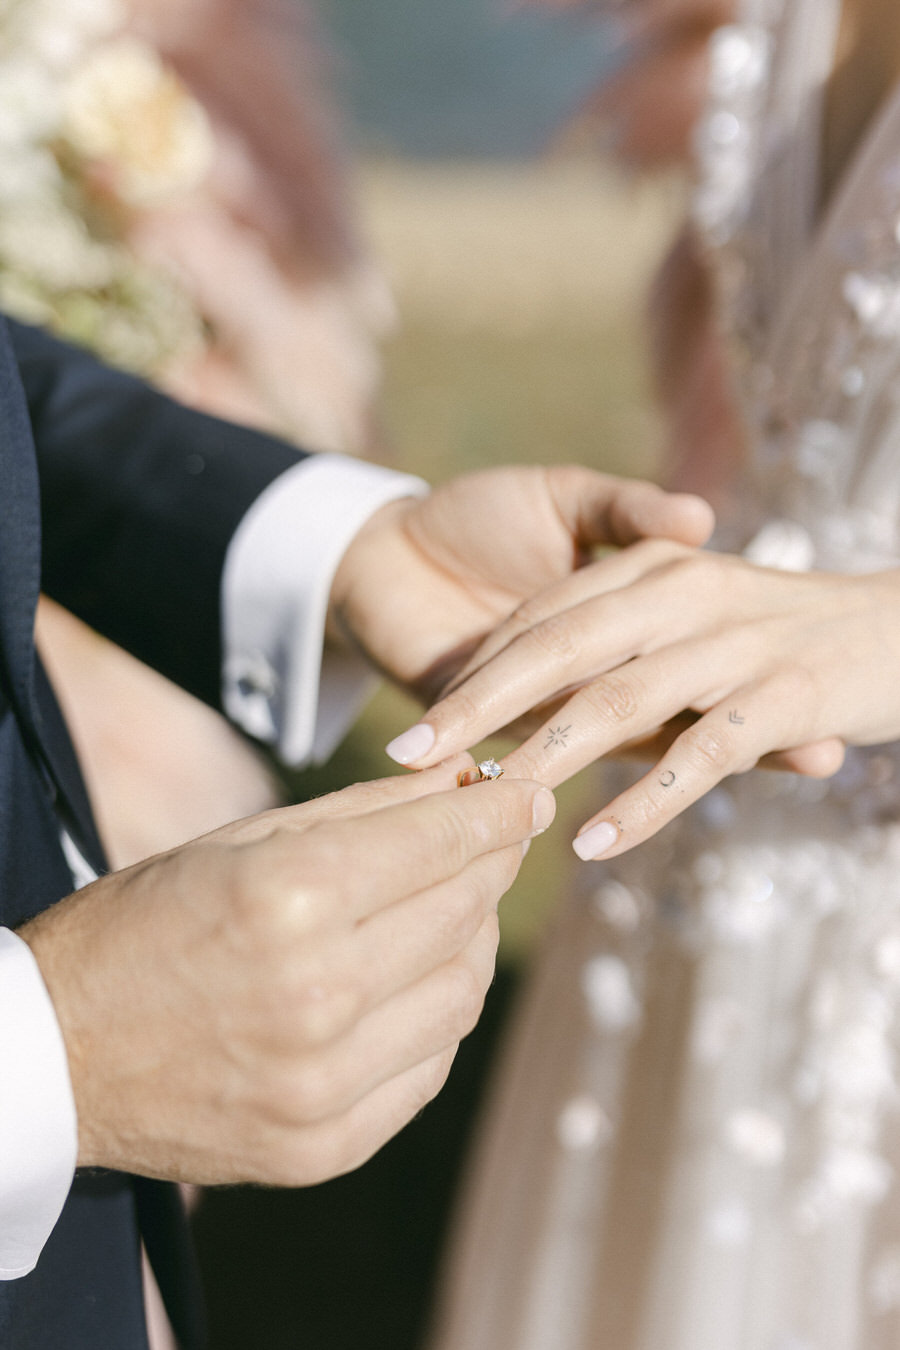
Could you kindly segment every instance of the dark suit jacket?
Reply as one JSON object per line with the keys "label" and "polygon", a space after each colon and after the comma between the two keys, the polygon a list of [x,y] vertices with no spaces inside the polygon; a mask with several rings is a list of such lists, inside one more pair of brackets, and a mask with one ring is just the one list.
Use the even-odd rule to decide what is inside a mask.
{"label": "dark suit jacket", "polygon": [[[264,487],[301,455],[276,439],[186,410],[130,377],[106,369],[85,353],[38,332],[0,319],[0,925],[13,927],[68,894],[72,885],[58,839],[62,820],[88,859],[101,870],[104,858],[70,740],[33,647],[33,622],[40,588],[105,634],[213,705],[218,705],[220,665],[220,577],[229,540],[246,509]],[[202,1344],[202,1322],[193,1292],[186,1234],[173,1187],[112,1173],[78,1174],[62,1217],[32,1275],[0,1285],[0,1346],[5,1350],[145,1350],[138,1235],[142,1234],[185,1350]]]}

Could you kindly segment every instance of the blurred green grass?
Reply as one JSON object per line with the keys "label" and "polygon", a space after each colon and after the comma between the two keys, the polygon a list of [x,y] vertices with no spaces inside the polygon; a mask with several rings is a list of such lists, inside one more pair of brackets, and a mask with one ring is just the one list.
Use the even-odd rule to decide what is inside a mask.
{"label": "blurred green grass", "polygon": [[[369,164],[360,175],[360,204],[374,248],[391,282],[398,307],[398,328],[386,346],[381,420],[384,460],[437,482],[463,471],[497,463],[584,462],[614,473],[653,474],[660,435],[651,394],[642,318],[648,282],[670,235],[678,204],[678,189],[668,182],[637,187],[582,161],[527,165],[461,165]],[[502,957],[515,960],[530,947],[575,861],[568,842],[575,827],[594,806],[578,778],[558,791],[559,813],[553,829],[533,846],[514,889],[504,903]],[[420,715],[416,703],[387,686],[377,694],[329,764],[294,777],[291,790],[306,798],[354,781],[396,772],[383,753],[384,743]]]}

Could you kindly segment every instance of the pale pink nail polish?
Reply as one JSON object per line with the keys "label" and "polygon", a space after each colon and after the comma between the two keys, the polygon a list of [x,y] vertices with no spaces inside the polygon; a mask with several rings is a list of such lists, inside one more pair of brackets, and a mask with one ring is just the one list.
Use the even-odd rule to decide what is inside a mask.
{"label": "pale pink nail polish", "polygon": [[591,827],[580,834],[573,840],[572,846],[577,855],[584,860],[591,860],[597,858],[608,851],[616,842],[619,837],[619,831],[611,822],[603,821]]}
{"label": "pale pink nail polish", "polygon": [[408,765],[424,757],[433,748],[436,738],[435,730],[427,723],[419,723],[392,740],[386,747],[386,754],[401,765]]}

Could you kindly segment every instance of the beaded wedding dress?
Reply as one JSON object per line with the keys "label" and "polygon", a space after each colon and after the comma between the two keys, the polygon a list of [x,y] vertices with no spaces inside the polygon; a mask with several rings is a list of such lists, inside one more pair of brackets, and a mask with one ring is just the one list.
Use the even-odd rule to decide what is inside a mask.
{"label": "beaded wedding dress", "polygon": [[[647,845],[608,865],[589,864],[546,940],[503,1063],[465,1197],[431,1350],[897,1350],[900,1331],[900,746],[850,752],[843,772],[827,783],[759,771],[728,781]],[[744,0],[737,20],[713,38],[711,102],[700,128],[695,222],[714,261],[749,444],[736,512],[718,542],[772,566],[859,571],[900,565],[900,92],[882,110],[822,214],[817,205],[824,84],[833,62],[840,17],[838,0]],[[597,806],[612,794],[607,780],[596,794]]]}

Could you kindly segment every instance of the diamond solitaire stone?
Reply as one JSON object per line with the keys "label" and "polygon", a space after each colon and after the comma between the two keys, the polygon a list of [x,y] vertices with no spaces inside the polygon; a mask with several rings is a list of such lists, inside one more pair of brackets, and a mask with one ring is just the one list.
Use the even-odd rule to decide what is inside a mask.
{"label": "diamond solitaire stone", "polygon": [[477,765],[478,772],[482,780],[493,780],[499,778],[503,773],[503,769],[496,760],[492,758],[488,758]]}

